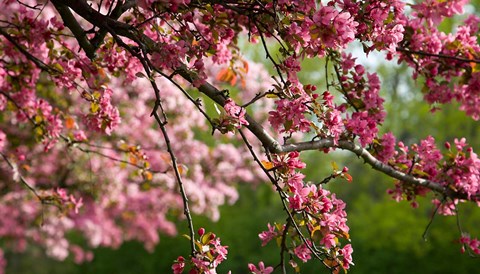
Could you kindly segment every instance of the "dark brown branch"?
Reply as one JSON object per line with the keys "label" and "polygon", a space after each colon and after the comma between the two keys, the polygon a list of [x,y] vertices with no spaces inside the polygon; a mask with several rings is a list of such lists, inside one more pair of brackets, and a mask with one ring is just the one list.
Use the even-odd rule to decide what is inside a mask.
{"label": "dark brown branch", "polygon": [[[134,0],[127,0],[124,4],[123,1],[118,1],[117,5],[115,7],[109,15],[109,17],[115,20],[116,20],[125,12],[129,9],[134,7],[137,3],[136,2],[138,1]],[[105,37],[108,32],[106,29],[100,29],[91,40],[91,43],[95,51],[101,45]]]}
{"label": "dark brown branch", "polygon": [[79,44],[79,45],[84,51],[88,58],[93,59],[95,58],[95,49],[88,39],[84,30],[77,21],[71,12],[68,6],[62,3],[62,1],[56,0],[51,1],[61,16],[64,23],[71,31],[75,37]]}
{"label": "dark brown branch", "polygon": [[415,54],[425,56],[435,57],[440,58],[454,60],[458,61],[471,63],[475,63],[479,64],[480,60],[478,59],[471,59],[455,56],[448,55],[444,54],[438,54],[421,51],[412,50],[400,47],[397,47],[396,50],[402,52],[411,54]]}
{"label": "dark brown branch", "polygon": [[[269,135],[261,125],[256,122],[257,121],[247,114],[245,117],[249,124],[247,127],[262,143],[270,152],[274,153],[278,153],[282,151],[282,147],[274,138]],[[225,103],[226,98],[223,93],[209,83],[205,83],[198,88],[200,92],[204,93],[206,95],[211,99],[218,104],[223,107]],[[188,81],[192,82],[196,79],[196,75],[190,72],[185,69],[180,69],[182,70],[178,70],[178,74]]]}
{"label": "dark brown branch", "polygon": [[39,59],[31,54],[24,48],[10,35],[1,28],[0,29],[0,34],[2,35],[11,43],[28,59],[33,62],[36,66],[42,70],[47,72],[52,73],[52,72],[60,74],[61,72],[55,68],[53,68],[49,66]]}

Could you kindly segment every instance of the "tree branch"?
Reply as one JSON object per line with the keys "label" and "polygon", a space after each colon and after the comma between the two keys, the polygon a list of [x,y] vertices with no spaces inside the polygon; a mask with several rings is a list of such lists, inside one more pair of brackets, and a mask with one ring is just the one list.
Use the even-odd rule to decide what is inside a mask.
{"label": "tree branch", "polygon": [[441,58],[454,60],[463,62],[474,63],[480,63],[480,60],[476,59],[471,59],[455,56],[448,55],[444,54],[438,54],[421,51],[412,50],[401,47],[397,47],[396,50],[401,52],[426,56]]}
{"label": "tree branch", "polygon": [[[283,146],[276,140],[258,123],[251,116],[247,115],[245,117],[249,124],[247,127],[261,142],[268,152],[273,153],[283,153],[295,151],[316,150],[328,148],[337,148],[350,151],[362,159],[373,168],[389,176],[404,182],[428,188],[450,198],[466,199],[470,198],[464,193],[455,191],[436,182],[413,176],[397,170],[392,167],[385,164],[378,160],[365,149],[351,141],[341,140],[336,145],[332,139],[323,139],[314,141],[289,144]],[[140,47],[149,53],[155,51],[155,42],[150,38],[140,33],[131,26],[127,24],[119,22],[101,14],[94,10],[84,1],[65,0],[63,2],[88,21],[98,27],[107,29],[111,28],[115,30],[116,34],[126,37],[138,43]],[[198,87],[198,90],[223,107],[227,98],[222,92],[208,82]],[[196,73],[189,71],[185,66],[176,70],[176,73],[192,84],[198,78]],[[445,55],[433,55],[437,57],[443,57],[462,61],[475,62],[476,60],[467,59]],[[477,201],[480,197],[472,197]],[[406,50],[400,48],[399,51]],[[419,54],[418,52],[410,52]]]}
{"label": "tree branch", "polygon": [[[124,12],[133,7],[137,5],[136,0],[127,0],[124,4],[123,1],[119,1],[118,3],[110,14],[110,18],[117,20]],[[106,29],[100,29],[91,40],[91,43],[95,51],[100,46],[104,39],[104,38],[108,32]]]}
{"label": "tree branch", "polygon": [[34,187],[32,187],[20,173],[17,166],[9,160],[7,156],[0,152],[0,155],[12,170],[14,174],[14,176],[13,176],[15,181],[19,181],[28,189],[35,195],[42,204],[46,202],[45,201],[37,192]]}
{"label": "tree branch", "polygon": [[88,58],[94,59],[96,55],[94,46],[89,41],[84,30],[77,21],[71,12],[68,6],[62,3],[62,1],[56,0],[51,0],[52,3],[55,7],[61,16],[64,23],[71,31],[77,40],[80,46],[84,51]]}
{"label": "tree branch", "polygon": [[10,35],[1,28],[0,29],[0,34],[2,35],[11,43],[28,59],[33,62],[36,66],[42,70],[50,73],[52,72],[60,74],[61,72],[55,68],[50,67],[41,60],[31,54],[24,48]]}

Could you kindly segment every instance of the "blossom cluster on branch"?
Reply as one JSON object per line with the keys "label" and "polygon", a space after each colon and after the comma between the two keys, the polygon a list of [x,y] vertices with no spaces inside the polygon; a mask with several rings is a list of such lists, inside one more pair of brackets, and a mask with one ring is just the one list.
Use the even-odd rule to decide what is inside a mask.
{"label": "blossom cluster on branch", "polygon": [[[456,100],[461,109],[477,121],[480,116],[480,47],[477,40],[480,19],[472,14],[452,33],[444,33],[437,27],[446,18],[462,13],[467,0],[427,0],[413,5],[397,0],[302,0],[220,1],[198,0],[50,0],[0,0],[0,176],[0,212],[4,212],[0,225],[3,248],[22,253],[30,243],[43,246],[49,256],[62,260],[71,254],[76,262],[92,260],[90,249],[100,246],[117,247],[127,240],[140,240],[149,251],[159,242],[159,234],[174,235],[177,231],[173,219],[187,219],[190,254],[179,256],[172,266],[174,273],[216,273],[217,266],[227,258],[227,250],[214,233],[195,229],[191,213],[204,214],[215,220],[219,218],[218,206],[235,202],[238,196],[235,186],[239,183],[256,184],[269,181],[277,192],[286,213],[285,223],[271,225],[259,235],[263,246],[275,238],[280,250],[280,263],[274,268],[285,274],[290,267],[299,273],[303,261],[319,260],[335,273],[349,270],[353,263],[345,203],[323,186],[336,177],[352,181],[347,167],[340,169],[334,165],[331,176],[312,182],[305,181],[300,151],[315,150],[330,153],[340,149],[350,151],[375,169],[395,179],[395,187],[388,192],[397,200],[407,199],[416,207],[416,197],[433,193],[432,202],[437,212],[446,215],[456,214],[459,201],[480,202],[480,160],[462,136],[440,150],[432,137],[408,146],[389,133],[379,136],[381,125],[388,118],[380,92],[381,84],[377,74],[369,71],[347,48],[358,42],[366,54],[377,51],[412,68],[414,78],[423,84],[424,99],[434,107]],[[326,64],[323,69],[326,90],[299,80],[304,58],[323,58]],[[266,63],[276,72],[271,76],[266,66],[249,61],[242,51],[241,42],[257,44],[264,49]],[[478,240],[460,231],[463,248],[478,254]],[[274,269],[260,262],[246,266],[253,273],[271,273]],[[72,232],[85,236],[85,243],[80,246],[69,242],[67,235]],[[204,132],[211,133],[215,146],[203,141]],[[0,248],[0,267],[6,265]],[[279,52],[273,52],[269,44],[275,44]]]}

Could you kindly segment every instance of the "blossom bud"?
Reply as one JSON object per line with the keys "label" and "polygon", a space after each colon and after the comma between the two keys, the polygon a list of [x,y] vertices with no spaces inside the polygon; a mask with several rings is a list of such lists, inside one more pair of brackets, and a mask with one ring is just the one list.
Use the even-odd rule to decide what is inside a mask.
{"label": "blossom bud", "polygon": [[451,146],[449,142],[445,142],[445,144],[444,145],[446,149],[450,150]]}
{"label": "blossom bud", "polygon": [[205,234],[205,230],[202,226],[202,228],[199,228],[198,231],[199,236],[203,236]]}
{"label": "blossom bud", "polygon": [[356,73],[359,75],[363,75],[365,71],[365,68],[361,65],[356,65],[355,68]]}

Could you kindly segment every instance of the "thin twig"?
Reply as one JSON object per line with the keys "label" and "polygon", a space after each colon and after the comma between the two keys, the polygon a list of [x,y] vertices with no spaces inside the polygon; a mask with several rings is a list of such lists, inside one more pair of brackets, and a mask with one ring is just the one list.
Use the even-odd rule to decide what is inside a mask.
{"label": "thin twig", "polygon": [[18,169],[18,167],[11,162],[10,161],[6,155],[0,152],[0,154],[5,161],[10,167],[14,173],[14,178],[17,177],[19,181],[35,195],[43,205],[44,201],[44,200],[37,192],[26,180],[19,172]]}
{"label": "thin twig", "polygon": [[288,208],[286,200],[286,195],[283,190],[275,179],[271,175],[268,171],[263,165],[258,157],[254,151],[252,146],[240,128],[239,132],[244,142],[251,154],[255,161],[261,168],[268,177],[272,183],[275,187],[280,196],[282,204],[284,209],[288,214],[288,218],[298,234],[302,241],[305,245],[312,253],[316,258],[323,262],[323,261],[318,252],[318,251],[314,245],[310,245],[301,230],[297,223],[296,223],[293,215]]}
{"label": "thin twig", "polygon": [[472,63],[480,63],[480,59],[471,59],[455,56],[443,54],[438,54],[421,51],[412,50],[400,47],[397,47],[396,50],[401,52],[426,56],[441,58],[446,59],[456,60],[456,61]]}
{"label": "thin twig", "polygon": [[179,84],[170,77],[155,67],[153,67],[154,71],[158,73],[167,79],[179,89],[195,106],[204,117],[205,117],[212,127],[212,132],[216,130],[216,126],[213,121],[201,106],[201,104],[198,99],[196,100]]}
{"label": "thin twig", "polygon": [[427,241],[427,234],[430,228],[433,223],[433,221],[441,205],[446,201],[446,197],[444,197],[444,198],[436,207],[425,229],[422,235],[422,239],[423,237],[424,241]]}
{"label": "thin twig", "polygon": [[76,146],[74,147],[81,151],[87,153],[92,153],[103,157],[113,161],[125,164],[138,168],[138,169],[147,170],[152,173],[165,173],[168,171],[163,171],[147,169],[143,166],[138,165],[129,161],[124,160],[116,158],[112,156],[108,155],[96,150],[87,149],[79,146]]}
{"label": "thin twig", "polygon": [[180,191],[182,197],[184,209],[184,215],[186,216],[188,224],[190,235],[191,251],[191,255],[194,256],[196,252],[194,237],[195,235],[192,217],[189,208],[188,198],[185,190],[183,181],[180,174],[178,166],[176,157],[171,146],[170,140],[167,131],[165,127],[165,123],[161,120],[157,112],[153,114],[164,136],[168,152],[172,161],[172,164]]}
{"label": "thin twig", "polygon": [[[167,150],[170,156],[175,175],[180,191],[182,198],[184,209],[184,215],[186,216],[190,235],[191,255],[194,256],[196,252],[195,241],[195,235],[193,221],[189,207],[189,203],[188,197],[185,190],[184,185],[178,166],[176,157],[173,151],[168,133],[166,129],[166,115],[161,104],[160,90],[152,77],[151,70],[144,58],[140,54],[136,52],[130,47],[123,42],[116,34],[113,30],[109,30],[109,31],[117,42],[118,43],[133,55],[142,63],[145,72],[154,91],[156,97],[156,101],[151,115],[154,117],[162,132],[167,148]],[[163,121],[158,113],[158,109],[161,109],[163,117]]]}
{"label": "thin twig", "polygon": [[288,249],[286,245],[286,240],[288,232],[288,230],[291,224],[291,222],[290,218],[288,218],[284,228],[284,230],[282,234],[281,248],[280,253],[280,264],[282,271],[283,274],[287,274],[286,269],[285,254],[284,254]]}

